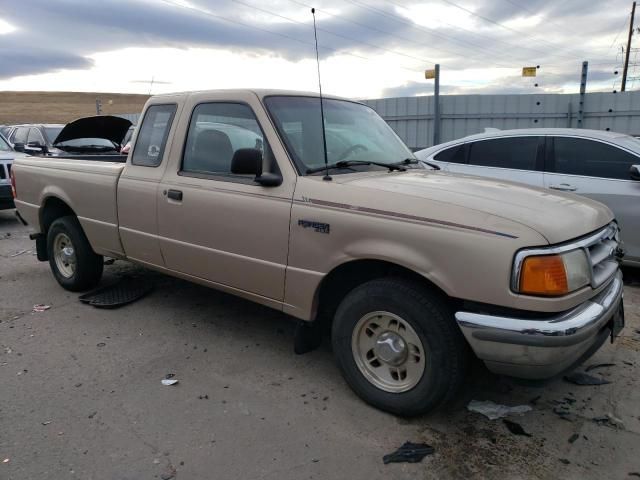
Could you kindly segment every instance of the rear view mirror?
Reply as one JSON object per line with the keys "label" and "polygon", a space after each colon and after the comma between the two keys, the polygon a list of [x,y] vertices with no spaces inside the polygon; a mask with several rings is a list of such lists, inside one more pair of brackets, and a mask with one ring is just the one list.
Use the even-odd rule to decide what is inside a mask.
{"label": "rear view mirror", "polygon": [[630,173],[630,178],[633,180],[640,181],[640,165],[632,165],[630,168],[629,175]]}
{"label": "rear view mirror", "polygon": [[233,156],[231,164],[231,173],[242,175],[255,175],[255,182],[263,186],[279,186],[282,182],[282,177],[278,174],[262,172],[262,166],[263,158],[261,150],[253,148],[244,148],[236,150]]}

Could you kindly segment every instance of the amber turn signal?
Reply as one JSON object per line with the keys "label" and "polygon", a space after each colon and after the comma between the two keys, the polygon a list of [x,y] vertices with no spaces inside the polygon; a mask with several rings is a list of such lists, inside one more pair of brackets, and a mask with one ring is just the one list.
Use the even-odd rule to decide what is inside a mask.
{"label": "amber turn signal", "polygon": [[569,291],[567,276],[565,266],[561,255],[545,255],[543,256],[531,256],[526,258],[523,263],[521,271],[520,284],[520,293],[539,295],[552,296],[566,295]]}

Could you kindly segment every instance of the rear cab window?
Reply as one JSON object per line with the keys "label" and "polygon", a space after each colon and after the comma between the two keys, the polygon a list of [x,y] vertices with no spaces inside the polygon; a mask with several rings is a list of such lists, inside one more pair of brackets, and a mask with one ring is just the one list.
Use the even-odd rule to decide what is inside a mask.
{"label": "rear cab window", "polygon": [[156,167],[161,164],[169,133],[175,114],[177,106],[174,104],[167,104],[165,105],[152,105],[147,108],[135,144],[131,161],[132,165],[152,167]]}

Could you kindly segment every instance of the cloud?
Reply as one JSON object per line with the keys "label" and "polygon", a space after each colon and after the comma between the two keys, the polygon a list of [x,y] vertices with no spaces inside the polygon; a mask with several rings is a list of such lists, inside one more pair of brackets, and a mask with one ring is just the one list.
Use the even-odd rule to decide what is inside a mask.
{"label": "cloud", "polygon": [[[416,80],[424,69],[439,62],[445,72],[459,72],[443,88],[443,93],[457,91],[486,91],[504,88],[511,92],[528,91],[530,87],[515,78],[522,66],[540,64],[547,73],[542,88],[549,91],[560,89],[579,74],[580,63],[584,59],[600,64],[599,68],[613,70],[616,49],[610,47],[626,16],[627,0],[590,3],[579,8],[569,2],[549,2],[545,0],[480,0],[472,3],[465,0],[370,0],[323,0],[318,3],[318,36],[323,60],[347,54],[356,61],[376,62],[383,55],[389,68],[404,72],[405,82],[379,87],[385,95],[410,95],[428,92],[432,87]],[[127,49],[156,48],[189,49],[216,49],[246,56],[269,57],[295,62],[314,58],[313,33],[307,0],[273,0],[265,3],[254,0],[29,0],[28,9],[21,0],[4,0],[0,18],[14,29],[0,35],[0,78],[6,79],[24,75],[43,74],[59,70],[85,70],[91,68],[96,55]],[[467,80],[462,72],[481,69],[491,72],[491,79]],[[610,80],[603,76],[602,87]]]}

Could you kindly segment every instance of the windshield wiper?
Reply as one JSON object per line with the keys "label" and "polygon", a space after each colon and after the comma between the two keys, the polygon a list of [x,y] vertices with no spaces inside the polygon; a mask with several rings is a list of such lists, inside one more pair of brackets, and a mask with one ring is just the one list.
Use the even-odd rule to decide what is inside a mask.
{"label": "windshield wiper", "polygon": [[424,160],[420,160],[415,158],[408,158],[396,164],[399,165],[405,165],[423,163],[431,167],[435,170],[441,170],[440,166],[434,163],[429,162]]}
{"label": "windshield wiper", "polygon": [[350,166],[365,165],[374,165],[382,167],[387,168],[391,171],[395,170],[400,171],[405,171],[406,168],[398,164],[389,164],[381,162],[358,160],[346,160],[327,165],[329,166],[316,167],[309,169],[307,169],[306,174],[311,174],[323,171],[327,169],[346,168]]}

